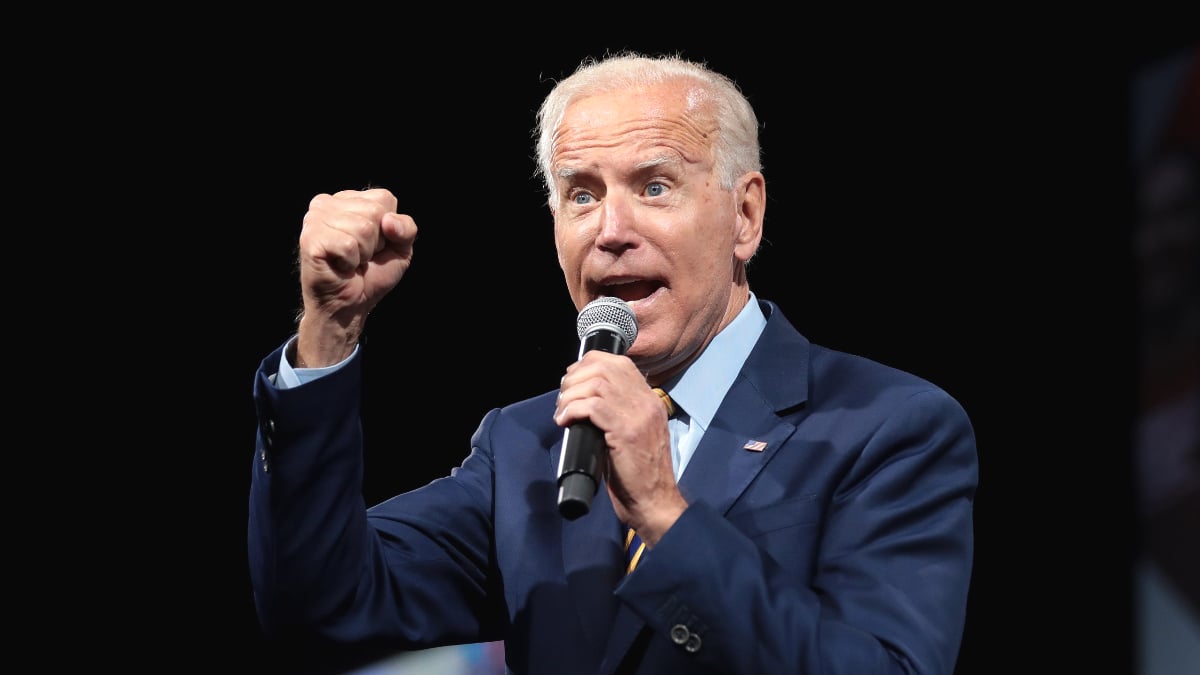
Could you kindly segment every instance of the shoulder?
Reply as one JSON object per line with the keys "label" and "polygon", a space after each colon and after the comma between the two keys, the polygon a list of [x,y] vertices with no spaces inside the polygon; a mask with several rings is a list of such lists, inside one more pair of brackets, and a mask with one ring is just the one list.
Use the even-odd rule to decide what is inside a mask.
{"label": "shoulder", "polygon": [[554,422],[553,415],[558,390],[551,390],[535,396],[494,408],[487,412],[483,418],[476,433],[475,446],[484,438],[509,440],[515,438],[524,439],[524,443],[548,448],[561,439],[563,429]]}
{"label": "shoulder", "polygon": [[[962,414],[960,403],[938,384],[916,374],[871,358],[810,341],[787,318],[776,304],[768,300],[759,300],[769,324],[764,332],[764,346],[769,351],[785,351],[795,355],[789,362],[801,375],[807,389],[806,397],[811,407],[844,407],[861,410],[875,410],[892,409],[912,399],[911,403],[943,409],[955,416]],[[771,359],[776,366],[786,361],[777,356]]]}

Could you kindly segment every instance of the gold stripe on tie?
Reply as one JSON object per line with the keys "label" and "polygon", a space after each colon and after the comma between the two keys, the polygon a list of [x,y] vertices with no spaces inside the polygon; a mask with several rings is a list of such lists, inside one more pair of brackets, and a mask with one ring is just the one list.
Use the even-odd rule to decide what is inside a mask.
{"label": "gold stripe on tie", "polygon": [[672,417],[675,413],[675,407],[671,398],[667,392],[661,388],[656,387],[652,390],[659,395],[667,409],[668,417]]}
{"label": "gold stripe on tie", "polygon": [[[627,565],[626,574],[631,573],[637,566],[644,551],[645,545],[632,527],[626,531],[625,544],[625,548],[627,556]],[[629,554],[632,547],[632,555]]]}

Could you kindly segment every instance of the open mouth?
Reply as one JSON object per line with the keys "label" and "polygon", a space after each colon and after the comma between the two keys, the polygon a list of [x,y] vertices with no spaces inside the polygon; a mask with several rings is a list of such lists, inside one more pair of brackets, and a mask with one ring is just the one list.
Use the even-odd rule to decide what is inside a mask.
{"label": "open mouth", "polygon": [[605,295],[615,297],[627,302],[633,302],[647,298],[662,287],[662,282],[655,280],[637,280],[633,281],[604,285],[599,288],[600,295]]}

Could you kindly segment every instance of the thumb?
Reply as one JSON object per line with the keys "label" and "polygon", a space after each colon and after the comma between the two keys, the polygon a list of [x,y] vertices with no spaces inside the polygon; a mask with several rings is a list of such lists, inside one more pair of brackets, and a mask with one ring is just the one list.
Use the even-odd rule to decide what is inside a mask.
{"label": "thumb", "polygon": [[384,215],[381,221],[381,229],[383,236],[377,244],[377,252],[385,246],[390,245],[394,248],[398,247],[402,250],[407,247],[411,247],[417,235],[417,227],[413,218],[409,215],[397,213],[390,213]]}

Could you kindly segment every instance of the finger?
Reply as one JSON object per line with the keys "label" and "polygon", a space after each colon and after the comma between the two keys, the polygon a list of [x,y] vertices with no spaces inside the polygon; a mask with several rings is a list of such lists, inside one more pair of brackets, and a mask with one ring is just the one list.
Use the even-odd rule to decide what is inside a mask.
{"label": "finger", "polygon": [[412,218],[403,214],[390,213],[384,216],[381,225],[381,235],[378,240],[377,249],[370,264],[377,267],[376,279],[390,288],[401,279],[412,263],[414,244],[417,234],[417,228]]}
{"label": "finger", "polygon": [[617,435],[610,440],[623,439],[628,442],[644,435],[649,427],[666,429],[667,414],[661,398],[652,390],[637,370],[623,367],[622,360],[599,359],[607,363],[578,364],[565,376],[556,405],[555,418],[562,426],[586,418],[599,428]]}
{"label": "finger", "polygon": [[[360,191],[343,191],[332,195],[319,195],[310,200],[310,208],[305,217],[305,226],[315,231],[315,237],[326,242],[325,246],[335,258],[330,262],[343,269],[353,269],[369,260],[385,246],[387,242],[381,231],[382,221],[387,212],[385,204],[395,203],[385,190],[369,197]],[[350,251],[352,246],[357,248],[357,252]]]}
{"label": "finger", "polygon": [[381,223],[384,243],[399,251],[411,250],[417,236],[418,229],[413,218],[409,215],[397,213],[390,213],[384,215]]}
{"label": "finger", "polygon": [[332,211],[316,208],[305,214],[300,240],[301,252],[314,261],[323,261],[334,269],[344,272],[354,269],[371,257],[376,241],[381,238],[378,232],[378,225],[373,225],[359,216],[341,211]]}
{"label": "finger", "polygon": [[[392,192],[383,188],[371,188],[362,190],[343,190],[333,194],[331,198],[353,203],[358,202],[362,208],[381,208],[383,212],[393,212],[397,211],[398,200]],[[373,206],[366,206],[368,204]]]}
{"label": "finger", "polygon": [[557,402],[554,418],[560,426],[565,426],[584,419],[589,419],[603,399],[602,392],[606,385],[602,378],[592,377],[582,379],[575,377],[573,384],[566,384],[561,388]]}

